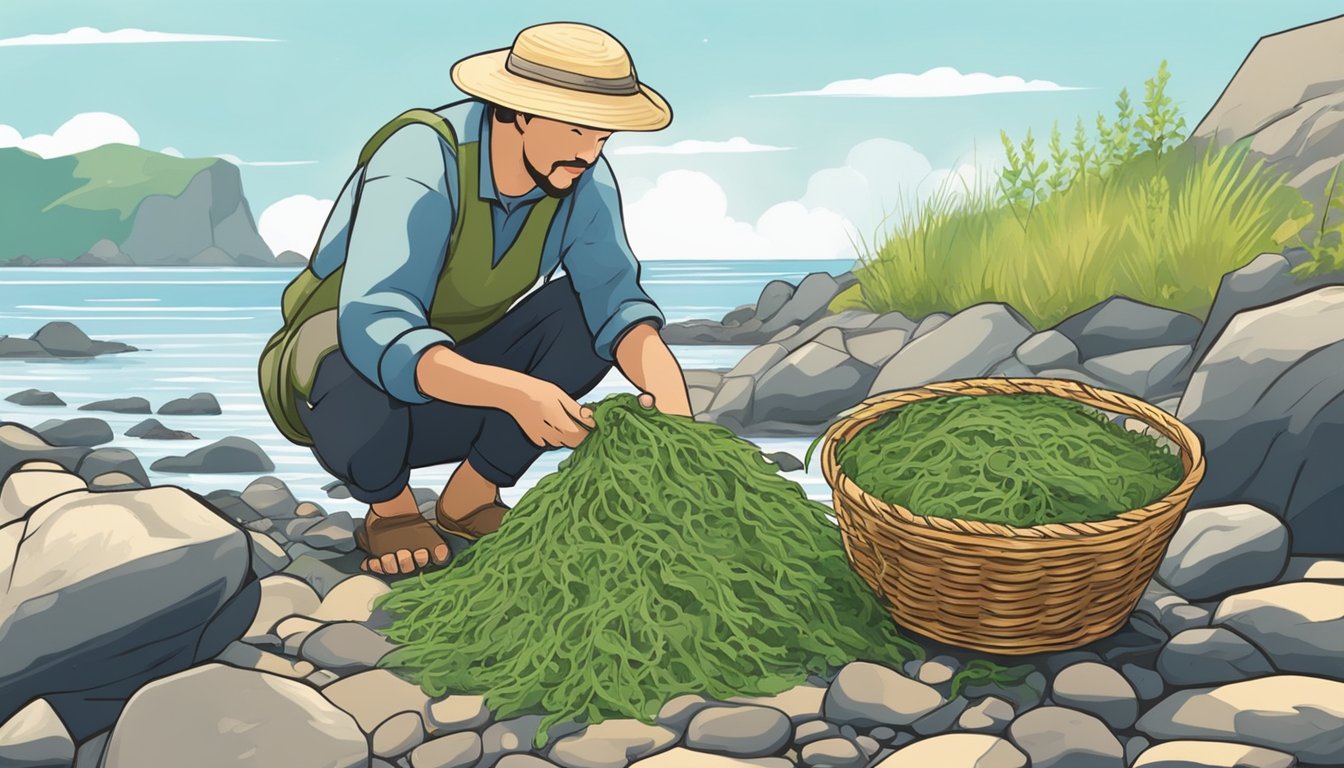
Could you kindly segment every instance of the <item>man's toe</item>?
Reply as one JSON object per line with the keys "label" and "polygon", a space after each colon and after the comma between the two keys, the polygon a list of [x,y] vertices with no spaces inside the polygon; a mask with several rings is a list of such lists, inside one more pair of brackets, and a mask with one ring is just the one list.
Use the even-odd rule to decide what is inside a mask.
{"label": "man's toe", "polygon": [[381,556],[380,560],[382,568],[382,573],[387,574],[395,574],[398,572],[396,555],[390,553]]}
{"label": "man's toe", "polygon": [[406,549],[402,549],[397,551],[397,556],[400,567],[400,572],[404,573],[408,573],[414,570],[415,566],[413,557],[411,551]]}
{"label": "man's toe", "polygon": [[416,549],[414,552],[414,558],[417,566],[422,567],[426,566],[431,558],[427,549]]}
{"label": "man's toe", "polygon": [[436,546],[434,550],[434,558],[435,562],[440,564],[445,562],[449,559],[450,551],[448,545],[445,543]]}

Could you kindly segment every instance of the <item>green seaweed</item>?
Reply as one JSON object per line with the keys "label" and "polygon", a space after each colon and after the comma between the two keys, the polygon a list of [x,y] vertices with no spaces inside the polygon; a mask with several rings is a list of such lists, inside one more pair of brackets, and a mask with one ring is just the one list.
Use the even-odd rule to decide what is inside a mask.
{"label": "green seaweed", "polygon": [[1022,527],[1051,523],[1091,522],[1111,518],[1125,511],[1142,507],[1170,492],[1184,476],[1181,461],[1150,436],[1125,429],[1095,409],[1072,400],[1044,394],[939,397],[915,402],[885,413],[836,449],[840,468],[869,494],[919,515],[984,521]]}
{"label": "green seaweed", "polygon": [[378,664],[420,685],[431,696],[459,693],[482,695],[497,718],[544,711],[533,746],[543,746],[550,725],[567,720],[589,725],[611,717],[632,717],[650,724],[666,699],[689,692],[715,699],[773,695],[858,658],[898,666],[924,651],[899,633],[877,594],[851,569],[828,507],[811,499],[749,443],[722,427],[642,407],[632,395],[618,394],[592,405],[597,427],[568,457],[522,496],[496,532],[483,537],[444,568],[398,582],[377,604],[394,617],[385,634],[399,646]]}

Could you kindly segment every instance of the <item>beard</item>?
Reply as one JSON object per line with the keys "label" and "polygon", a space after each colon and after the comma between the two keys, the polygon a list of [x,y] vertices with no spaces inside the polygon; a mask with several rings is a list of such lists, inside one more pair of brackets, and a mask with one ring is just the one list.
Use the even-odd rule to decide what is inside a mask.
{"label": "beard", "polygon": [[[578,177],[567,187],[563,189],[555,186],[546,175],[541,173],[529,160],[524,151],[523,156],[523,162],[529,174],[537,185],[543,190],[545,194],[551,197],[563,199],[572,193],[577,183]],[[590,167],[585,164],[581,166],[575,163],[568,163],[558,162],[552,166],[552,172],[560,167]]]}

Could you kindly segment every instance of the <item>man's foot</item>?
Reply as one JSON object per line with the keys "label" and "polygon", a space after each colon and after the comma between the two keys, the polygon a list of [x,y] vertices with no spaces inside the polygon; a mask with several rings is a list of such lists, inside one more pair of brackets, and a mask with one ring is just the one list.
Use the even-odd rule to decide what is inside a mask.
{"label": "man's foot", "polygon": [[420,569],[426,570],[446,564],[451,556],[449,547],[431,524],[418,514],[379,515],[370,507],[362,524],[355,527],[356,544],[371,556],[362,563],[360,569],[386,575],[407,574]]}
{"label": "man's foot", "polygon": [[449,513],[443,505],[446,495],[440,497],[436,505],[436,524],[446,532],[471,541],[498,530],[506,513],[510,510],[497,495],[493,501],[475,508],[464,515],[456,516]]}

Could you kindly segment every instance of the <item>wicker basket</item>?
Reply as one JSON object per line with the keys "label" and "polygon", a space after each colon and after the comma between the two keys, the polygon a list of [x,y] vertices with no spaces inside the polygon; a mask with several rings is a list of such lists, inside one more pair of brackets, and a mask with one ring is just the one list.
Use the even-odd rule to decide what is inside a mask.
{"label": "wicker basket", "polygon": [[[1064,379],[993,377],[942,382],[871,396],[826,430],[821,445],[821,468],[833,491],[834,506],[849,563],[876,592],[886,598],[888,611],[900,625],[933,639],[969,649],[1012,655],[1072,649],[1113,633],[1127,620],[1152,576],[1205,469],[1200,440],[1184,423],[1138,398]],[[1170,494],[1142,508],[1097,522],[1040,525],[1022,528],[970,520],[919,516],[868,494],[839,469],[836,448],[887,411],[912,402],[948,395],[976,396],[1025,393],[1054,395],[1140,419],[1178,446],[1185,477]]]}

